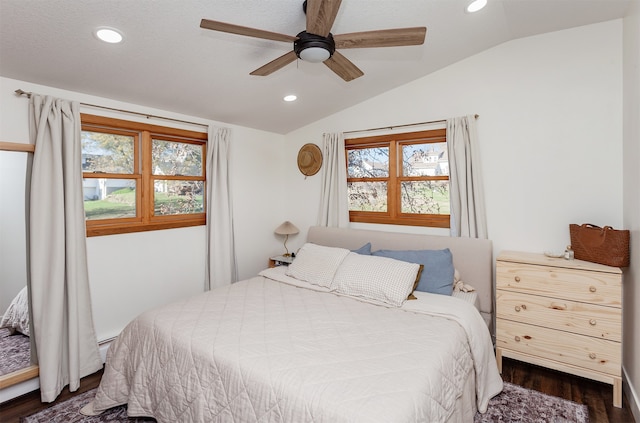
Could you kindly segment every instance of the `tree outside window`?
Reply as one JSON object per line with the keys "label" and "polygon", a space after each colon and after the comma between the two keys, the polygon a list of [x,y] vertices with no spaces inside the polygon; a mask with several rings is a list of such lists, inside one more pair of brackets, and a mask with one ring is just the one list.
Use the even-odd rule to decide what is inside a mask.
{"label": "tree outside window", "polygon": [[347,160],[347,178],[349,201],[350,221],[359,222],[441,227],[449,227],[449,171],[445,129],[351,139],[345,140]]}
{"label": "tree outside window", "polygon": [[82,160],[84,201],[88,236],[153,230],[205,224],[205,163],[207,134],[82,114]]}

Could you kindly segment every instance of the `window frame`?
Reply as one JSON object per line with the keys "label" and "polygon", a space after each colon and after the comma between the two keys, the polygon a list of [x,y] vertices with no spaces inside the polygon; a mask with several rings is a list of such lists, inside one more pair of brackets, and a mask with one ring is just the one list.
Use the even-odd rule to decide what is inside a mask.
{"label": "window frame", "polygon": [[[86,237],[160,230],[205,225],[207,204],[206,188],[203,194],[203,213],[159,216],[154,216],[154,183],[155,179],[170,180],[187,180],[202,181],[206,187],[206,153],[208,133],[199,132],[87,114],[81,114],[81,130],[134,136],[134,170],[132,174],[101,173],[83,172],[82,179],[95,178],[118,179],[136,179],[136,217],[92,220],[86,220]],[[202,174],[198,176],[153,175],[152,162],[152,139],[202,145]]]}
{"label": "window frame", "polygon": [[[403,145],[433,143],[446,143],[446,128],[430,130],[345,139],[345,158],[347,169],[347,182],[387,182],[387,212],[378,212],[349,210],[349,222],[384,224],[446,228],[450,228],[450,214],[431,214],[401,213],[401,182],[416,181],[450,180],[449,175],[439,176],[403,176],[401,149]],[[379,147],[388,147],[389,153],[389,166],[388,177],[360,178],[350,178],[348,171],[348,156],[349,150]]]}

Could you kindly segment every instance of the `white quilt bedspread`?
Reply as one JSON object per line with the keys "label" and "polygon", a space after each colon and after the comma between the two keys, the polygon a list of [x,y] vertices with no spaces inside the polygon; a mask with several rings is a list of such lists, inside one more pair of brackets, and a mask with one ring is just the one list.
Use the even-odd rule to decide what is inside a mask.
{"label": "white quilt bedspread", "polygon": [[[454,318],[426,314],[418,303],[429,304],[429,300],[413,300],[407,310],[373,305],[350,298],[294,286],[259,276],[144,313],[128,325],[109,348],[106,368],[93,405],[96,411],[127,403],[129,416],[153,416],[160,422],[441,422],[447,421],[469,375],[475,373],[482,397],[477,399],[479,408],[502,388],[490,342],[482,346],[481,335],[469,333]],[[462,301],[458,302],[474,310],[482,328],[487,328],[476,310]],[[449,305],[447,313],[456,314]],[[435,314],[446,314],[442,309]]]}

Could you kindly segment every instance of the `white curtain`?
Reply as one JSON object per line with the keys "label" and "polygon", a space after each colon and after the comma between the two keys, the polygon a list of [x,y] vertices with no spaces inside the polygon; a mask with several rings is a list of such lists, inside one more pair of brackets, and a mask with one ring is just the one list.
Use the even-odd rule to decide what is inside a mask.
{"label": "white curtain", "polygon": [[446,135],[448,148],[450,174],[451,236],[481,238],[487,238],[486,216],[478,146],[475,115],[466,116],[448,119]]}
{"label": "white curtain", "polygon": [[210,127],[207,148],[206,179],[207,193],[207,250],[205,270],[205,289],[208,290],[233,283],[237,280],[237,271],[234,234],[232,205],[230,189],[229,167],[230,141],[230,130],[225,128]]}
{"label": "white curtain", "polygon": [[341,133],[325,133],[323,136],[323,165],[321,169],[321,180],[320,207],[317,224],[320,226],[341,227],[348,227],[349,221],[347,184],[344,135]]}
{"label": "white curtain", "polygon": [[87,264],[85,220],[83,201],[81,158],[81,127],[78,103],[32,94],[29,103],[29,126],[31,142],[35,144],[35,150],[31,178],[29,232],[29,288],[32,316],[32,329],[39,367],[41,396],[42,402],[53,402],[66,384],[72,392],[79,388],[81,378],[102,368],[93,321]]}

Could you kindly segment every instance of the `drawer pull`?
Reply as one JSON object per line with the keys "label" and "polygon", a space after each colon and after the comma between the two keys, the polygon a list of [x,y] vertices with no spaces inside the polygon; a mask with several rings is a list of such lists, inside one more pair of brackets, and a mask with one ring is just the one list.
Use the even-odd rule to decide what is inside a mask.
{"label": "drawer pull", "polygon": [[518,276],[515,276],[514,280],[517,282],[520,282],[521,280],[522,279]]}
{"label": "drawer pull", "polygon": [[520,342],[521,338],[519,336],[515,336],[515,338],[514,338],[516,342]]}
{"label": "drawer pull", "polygon": [[516,312],[520,312],[521,311],[521,307],[519,306],[515,306],[515,310]]}
{"label": "drawer pull", "polygon": [[590,318],[589,323],[591,326],[595,326],[597,322],[596,321],[595,319],[591,319]]}
{"label": "drawer pull", "polygon": [[594,353],[590,353],[589,356],[590,359],[594,359],[596,358],[596,354]]}
{"label": "drawer pull", "polygon": [[590,292],[595,293],[597,289],[596,288],[595,286],[590,286],[589,289]]}
{"label": "drawer pull", "polygon": [[551,306],[552,309],[559,310],[566,310],[567,308],[566,304],[554,303],[552,303]]}

